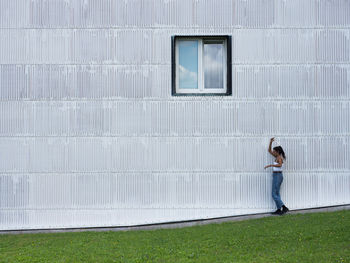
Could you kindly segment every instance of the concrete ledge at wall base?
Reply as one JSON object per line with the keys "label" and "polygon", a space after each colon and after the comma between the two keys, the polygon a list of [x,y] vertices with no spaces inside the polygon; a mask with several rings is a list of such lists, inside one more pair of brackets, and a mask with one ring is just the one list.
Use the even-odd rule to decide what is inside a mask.
{"label": "concrete ledge at wall base", "polygon": [[[257,213],[259,214],[254,214],[234,216],[215,218],[184,221],[169,222],[154,224],[132,226],[114,227],[113,226],[107,227],[76,228],[53,229],[21,230],[6,230],[0,231],[0,234],[21,234],[44,233],[53,233],[76,232],[83,232],[88,231],[92,232],[115,231],[126,231],[145,230],[168,229],[187,227],[201,225],[212,224],[216,224],[226,222],[241,221],[245,220],[261,218],[273,216],[280,216],[278,215],[273,215],[270,213]],[[345,205],[341,205],[322,207],[291,210],[287,214],[300,214],[322,212],[329,212],[345,210],[350,210],[350,203]]]}

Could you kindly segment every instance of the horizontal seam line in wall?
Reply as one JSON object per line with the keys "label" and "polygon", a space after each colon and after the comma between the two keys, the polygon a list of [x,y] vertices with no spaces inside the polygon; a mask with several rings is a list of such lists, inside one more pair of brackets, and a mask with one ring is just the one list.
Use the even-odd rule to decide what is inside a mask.
{"label": "horizontal seam line in wall", "polygon": [[[219,174],[262,174],[271,175],[273,171],[239,171],[235,170],[227,171],[219,171],[215,170],[211,171],[200,171],[192,170],[194,171],[183,170],[175,171],[167,170],[161,171],[157,170],[153,170],[145,171],[142,170],[138,171],[106,171],[102,172],[86,171],[87,172],[82,171],[76,172],[77,171],[55,172],[35,172],[31,171],[25,172],[6,172],[0,171],[0,175],[11,175],[16,174],[20,175],[24,174],[35,174],[39,175],[54,174],[63,174],[67,175],[72,174],[101,174],[105,175],[114,174],[148,174],[153,173],[162,174],[173,173],[171,174],[177,173],[181,174],[185,173],[190,174],[196,173],[195,174],[201,173],[208,174],[214,173]],[[331,173],[343,174],[344,173],[350,175],[350,170],[314,170],[310,171],[302,170],[298,170],[296,171],[283,171],[283,174],[290,174],[303,173],[301,174],[310,173],[317,173],[322,174],[322,173],[326,174]]]}
{"label": "horizontal seam line in wall", "polygon": [[222,138],[263,138],[271,136],[276,136],[286,138],[296,138],[300,139],[309,138],[326,138],[324,137],[331,138],[345,138],[350,137],[350,133],[338,134],[328,134],[312,135],[304,134],[300,135],[298,134],[292,135],[280,134],[276,133],[272,134],[256,135],[243,133],[245,134],[229,135],[224,135],[226,134],[220,135],[216,134],[212,135],[137,135],[133,136],[117,135],[18,135],[0,135],[0,138],[67,138],[92,138],[96,139],[109,138],[203,138],[201,139],[210,138],[215,138],[219,140]]}
{"label": "horizontal seam line in wall", "polygon": [[[190,210],[188,209],[194,210],[192,209],[201,210],[218,210],[235,209],[254,210],[261,209],[261,210],[265,209],[269,209],[271,207],[263,207],[249,208],[233,206],[211,207],[190,207],[192,206],[184,207],[170,207],[172,206],[160,207],[155,206],[153,207],[106,207],[102,208],[97,206],[95,208],[93,205],[89,207],[58,207],[52,208],[48,207],[38,208],[28,208],[19,206],[16,208],[2,208],[1,206],[1,211],[29,211],[27,210],[39,211],[72,210],[90,211],[99,210],[136,210],[134,209],[141,210],[147,210],[151,209],[152,210],[156,209],[167,210]],[[218,205],[221,205],[221,203],[217,202]]]}
{"label": "horizontal seam line in wall", "polygon": [[350,137],[350,134],[332,134],[326,135],[328,134],[322,135],[295,135],[267,134],[262,136],[246,134],[234,135],[226,135],[217,134],[213,135],[196,135],[192,136],[172,135],[140,135],[136,136],[114,135],[72,135],[73,136],[67,135],[14,135],[10,136],[4,135],[5,136],[0,135],[0,139],[3,138],[11,139],[12,138],[23,138],[21,139],[30,138],[63,138],[67,139],[72,138],[90,138],[94,139],[113,138],[138,138],[142,139],[147,138],[188,138],[186,139],[194,138],[198,139],[215,138],[219,140],[223,138],[263,138],[271,136],[274,136],[286,138],[298,138],[296,139],[313,138],[315,139],[320,138],[345,138]]}
{"label": "horizontal seam line in wall", "polygon": [[287,65],[304,66],[313,65],[350,65],[350,60],[346,62],[326,62],[328,61],[322,62],[292,62],[288,63],[282,62],[277,62],[251,63],[232,63],[233,66],[269,66],[276,65],[280,66]]}
{"label": "horizontal seam line in wall", "polygon": [[[116,30],[121,31],[128,30],[135,31],[152,30],[159,29],[160,31],[165,30],[217,30],[221,30],[220,31],[233,29],[236,30],[298,30],[349,30],[350,26],[328,26],[300,27],[301,26],[294,27],[290,26],[280,27],[266,27],[232,26],[212,26],[208,27],[198,26],[175,26],[171,27],[167,26],[162,27],[148,26],[144,26],[137,25],[133,26],[121,26],[87,27],[64,27],[66,26],[58,27],[26,27],[22,26],[18,27],[0,27],[0,30]],[[226,34],[228,33],[222,32],[218,32],[214,34]],[[188,32],[184,32],[184,34],[188,35]]]}
{"label": "horizontal seam line in wall", "polygon": [[[77,64],[71,63],[0,63],[0,66],[122,66],[133,67],[140,66],[144,67],[149,66],[171,66],[171,63],[158,63],[140,64],[136,64],[108,63],[95,63],[91,62],[93,63],[81,63]],[[350,61],[349,64],[350,66]]]}
{"label": "horizontal seam line in wall", "polygon": [[235,95],[227,96],[216,96],[188,96],[184,97],[176,96],[170,98],[168,97],[161,98],[157,97],[151,98],[112,98],[93,98],[89,99],[79,98],[72,97],[72,99],[57,99],[53,100],[45,99],[28,99],[24,98],[18,99],[10,99],[2,100],[0,97],[0,103],[5,102],[15,102],[19,103],[32,102],[40,102],[44,103],[55,102],[69,102],[73,103],[88,102],[165,102],[163,103],[170,102],[170,103],[175,102],[184,101],[197,103],[202,102],[213,101],[240,102],[264,102],[268,103],[277,102],[289,102],[293,103],[298,102],[350,102],[350,98],[337,98],[333,99],[327,98],[276,98],[269,97],[255,98],[254,99],[248,98],[242,98],[238,99],[233,96]]}
{"label": "horizontal seam line in wall", "polygon": [[[140,66],[172,66],[172,63],[160,63],[138,64],[115,63],[57,63],[1,63],[0,61],[0,66],[125,66],[130,67],[135,66],[133,67]],[[322,62],[275,62],[253,63],[249,62],[245,63],[244,62],[238,63],[231,63],[232,66],[275,66],[273,65],[280,66],[291,66],[289,65],[298,66],[323,65],[345,65],[350,66],[350,61],[344,62],[325,62],[321,61]]]}

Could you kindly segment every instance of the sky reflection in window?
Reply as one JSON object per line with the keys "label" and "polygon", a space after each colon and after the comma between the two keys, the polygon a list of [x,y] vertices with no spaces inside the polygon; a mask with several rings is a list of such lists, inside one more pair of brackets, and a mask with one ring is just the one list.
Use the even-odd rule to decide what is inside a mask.
{"label": "sky reflection in window", "polygon": [[198,41],[179,41],[179,85],[180,89],[198,89]]}
{"label": "sky reflection in window", "polygon": [[223,44],[219,43],[205,43],[204,46],[204,89],[224,89],[223,68],[224,62],[223,58],[224,48]]}

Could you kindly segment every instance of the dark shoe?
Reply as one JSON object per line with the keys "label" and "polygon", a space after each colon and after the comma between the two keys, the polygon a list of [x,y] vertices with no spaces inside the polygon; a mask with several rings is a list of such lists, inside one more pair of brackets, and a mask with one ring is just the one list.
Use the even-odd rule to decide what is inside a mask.
{"label": "dark shoe", "polygon": [[284,214],[288,212],[289,210],[284,204],[282,207],[282,213]]}
{"label": "dark shoe", "polygon": [[281,215],[284,213],[279,209],[278,209],[274,212],[270,214],[274,215]]}

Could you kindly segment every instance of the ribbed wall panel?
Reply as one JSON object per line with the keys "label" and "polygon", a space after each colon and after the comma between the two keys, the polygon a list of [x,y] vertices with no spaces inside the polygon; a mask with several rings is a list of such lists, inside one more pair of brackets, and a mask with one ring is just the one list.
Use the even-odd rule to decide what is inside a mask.
{"label": "ribbed wall panel", "polygon": [[[114,65],[0,65],[0,101],[13,100],[106,100],[139,98],[155,99],[153,100],[165,99],[174,100],[171,96],[171,65],[134,66],[122,65],[118,66]],[[233,99],[243,99],[247,100],[275,98],[287,100],[324,99],[350,99],[350,69],[349,64],[339,65],[334,64],[328,65],[298,65],[234,65],[232,70],[233,92]],[[228,96],[225,100],[231,100]]]}
{"label": "ribbed wall panel", "polygon": [[112,100],[118,98],[159,98],[171,96],[171,89],[167,89],[171,84],[171,73],[170,65],[165,66],[157,65],[150,66],[104,65],[0,65],[0,100],[62,100],[97,99]]}
{"label": "ribbed wall panel", "polygon": [[[272,178],[270,174],[264,173],[182,173],[140,173],[86,174],[82,173],[72,174],[0,174],[1,189],[0,196],[2,210],[0,217],[3,229],[16,229],[101,226],[130,225],[149,223],[156,223],[162,221],[175,221],[180,218],[186,220],[262,212],[267,212],[274,208],[270,195]],[[350,194],[348,190],[350,186],[347,173],[336,172],[331,174],[327,173],[285,173],[285,180],[281,190],[283,199],[295,208],[301,208],[345,204],[341,200],[349,200]]]}
{"label": "ribbed wall panel", "polygon": [[[112,137],[106,138],[96,137],[44,137],[32,138],[0,138],[0,152],[1,158],[0,163],[3,172],[67,172],[71,171],[98,172],[108,171],[112,172],[121,171],[249,171],[256,172],[261,171],[265,164],[272,161],[267,154],[266,146],[269,138],[255,137],[237,137],[227,138],[205,137],[145,137],[137,138]],[[288,171],[350,171],[349,152],[349,136],[341,137],[308,137],[302,138],[284,137],[279,141],[288,151],[289,158],[285,166]]]}
{"label": "ribbed wall panel", "polygon": [[325,30],[293,29],[276,29],[272,30],[252,29],[250,30],[239,30],[235,31],[233,39],[233,53],[232,62],[238,64],[242,63],[253,64],[288,63],[349,63],[350,44],[349,39],[349,29],[343,29],[333,30],[329,29]]}
{"label": "ribbed wall panel", "polygon": [[0,39],[2,46],[0,53],[0,58],[1,64],[109,64],[170,64],[171,52],[170,41],[169,37],[176,31],[145,30],[133,29],[44,29],[0,29]]}
{"label": "ribbed wall panel", "polygon": [[115,0],[49,0],[1,0],[0,5],[0,28],[93,28],[116,27],[182,27],[186,28],[199,27],[241,27],[258,28],[281,27],[322,27],[326,26],[333,27],[348,27],[350,23],[350,4],[348,0],[290,0],[286,1],[274,0],[238,0],[234,1],[226,0],[204,0],[200,1],[192,0],[161,1],[143,0],[129,0],[125,1]]}
{"label": "ribbed wall panel", "polygon": [[[180,209],[223,209],[227,208],[244,209],[272,209],[274,205],[270,197],[272,176],[266,173],[190,173],[111,173],[85,174],[81,173],[69,174],[39,174],[35,175],[11,174],[0,175],[2,186],[1,197],[3,210],[12,210],[18,208],[33,210],[39,210],[50,209],[54,210],[91,209],[134,209],[138,208],[145,209],[169,209],[173,208]],[[346,180],[346,174],[337,171],[330,179],[328,173],[301,173],[294,175],[286,172],[285,179],[288,184],[300,189],[302,194],[284,189],[284,196],[292,206],[300,206],[301,200],[305,199],[305,206],[328,205],[334,201],[349,196],[348,188],[349,184]],[[316,186],[316,192],[307,190]],[[338,182],[340,187],[334,187]],[[258,205],[262,201],[264,206]],[[81,193],[82,189],[85,194]]]}
{"label": "ribbed wall panel", "polygon": [[60,102],[36,101],[16,101],[0,102],[0,136],[114,136],[155,136],[159,137],[168,136],[258,136],[263,134],[267,135],[294,136],[342,136],[350,136],[350,100],[338,101],[304,101],[300,102],[290,101],[238,101],[230,100],[224,101],[208,99],[198,100],[174,101],[145,101],[141,100],[119,101],[64,101]]}
{"label": "ribbed wall panel", "polygon": [[[0,0],[0,229],[26,229],[133,225],[256,213],[272,211],[275,207],[271,197],[271,171],[262,168],[274,160],[267,152],[268,139],[274,135],[287,153],[281,197],[291,209],[350,204],[350,0],[216,0],[156,0],[99,0]],[[172,35],[232,35],[232,96],[176,97],[171,95],[171,39]]]}
{"label": "ribbed wall panel", "polygon": [[233,92],[235,98],[250,99],[266,99],[270,98],[287,100],[324,99],[332,100],[333,99],[344,99],[348,100],[350,96],[350,69],[349,64],[339,65],[334,64],[328,65],[308,65],[299,64],[295,65],[257,65],[253,66],[249,65],[237,66],[233,66]]}
{"label": "ribbed wall panel", "polygon": [[223,34],[233,35],[232,58],[233,64],[247,64],[302,63],[350,63],[349,29],[230,29],[211,29],[211,31],[201,29],[184,31],[172,29],[147,29],[143,30],[137,29],[0,29],[0,40],[2,44],[0,51],[0,58],[1,64],[127,64],[132,65],[139,64],[143,65],[154,64],[171,64],[171,48],[170,41],[172,35],[177,34],[201,35],[206,34],[214,35]]}

